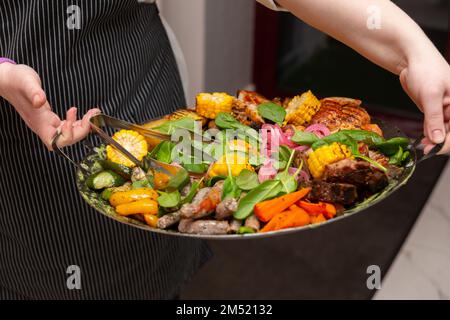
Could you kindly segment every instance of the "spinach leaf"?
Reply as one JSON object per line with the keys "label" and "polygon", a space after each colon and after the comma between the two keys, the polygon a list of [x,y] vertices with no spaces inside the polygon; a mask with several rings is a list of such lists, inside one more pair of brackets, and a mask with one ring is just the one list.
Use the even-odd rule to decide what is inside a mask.
{"label": "spinach leaf", "polygon": [[294,175],[290,175],[289,173],[289,169],[292,163],[295,154],[295,150],[291,155],[283,172],[277,174],[276,179],[280,181],[282,185],[282,192],[287,193],[285,194],[291,193],[296,191],[298,187],[298,183],[296,179],[296,178],[302,169],[303,163],[303,161],[301,165],[297,170]]}
{"label": "spinach leaf", "polygon": [[251,234],[255,233],[255,230],[249,227],[243,226],[242,226],[238,229],[237,233],[240,234]]}
{"label": "spinach leaf", "polygon": [[252,139],[260,142],[260,138],[257,131],[250,127],[243,124],[236,119],[232,115],[228,113],[221,112],[216,116],[215,123],[220,129],[225,130],[232,130],[241,131],[246,135],[243,137],[241,136],[243,140]]}
{"label": "spinach leaf", "polygon": [[158,149],[154,156],[155,159],[161,162],[170,164],[171,162],[172,164],[172,153],[175,147],[175,144],[169,141],[164,141],[157,145]]}
{"label": "spinach leaf", "polygon": [[259,185],[258,175],[254,172],[247,169],[243,169],[245,170],[242,170],[238,177],[236,179],[236,183],[239,188],[245,191],[247,191],[251,190],[255,188]]}
{"label": "spinach leaf", "polygon": [[305,145],[310,146],[319,141],[320,139],[313,133],[303,131],[299,131],[297,129],[291,139],[291,141],[300,145]]}
{"label": "spinach leaf", "polygon": [[191,164],[185,163],[181,165],[188,171],[192,173],[200,174],[205,173],[208,169],[208,165],[203,163],[199,164]]}
{"label": "spinach leaf", "polygon": [[[274,166],[275,166],[275,168],[279,170],[283,170],[286,168],[287,164],[288,163],[292,153],[292,150],[286,146],[280,146],[277,154],[275,154],[275,158],[277,160]],[[276,155],[277,156],[279,157],[276,158]]]}
{"label": "spinach leaf", "polygon": [[149,187],[150,187],[151,189],[152,185],[148,178],[145,179],[133,182],[132,185],[132,189],[139,189]]}
{"label": "spinach leaf", "polygon": [[277,180],[267,180],[251,191],[239,202],[238,210],[234,214],[234,218],[241,220],[245,219],[252,214],[255,205],[258,203],[277,196],[281,192],[282,188],[281,182]]}
{"label": "spinach leaf", "polygon": [[259,105],[257,108],[259,115],[263,118],[271,121],[278,124],[282,124],[284,122],[286,115],[286,110],[281,106],[275,103],[271,102],[267,102]]}
{"label": "spinach leaf", "polygon": [[168,193],[164,192],[160,192],[159,191],[160,195],[157,200],[159,205],[164,208],[173,208],[178,207],[181,202],[181,197],[180,193],[177,189],[176,191]]}
{"label": "spinach leaf", "polygon": [[225,179],[222,192],[222,197],[221,199],[223,200],[227,198],[233,198],[237,199],[239,197],[242,190],[238,187],[236,183],[236,179],[231,173],[231,168],[229,164],[227,164],[228,170],[228,177]]}
{"label": "spinach leaf", "polygon": [[156,130],[163,133],[171,135],[172,134],[178,129],[182,129],[187,130],[194,133],[197,127],[197,121],[191,118],[180,118],[182,119],[172,120],[165,123],[160,126],[154,128],[154,130]]}
{"label": "spinach leaf", "polygon": [[224,176],[217,176],[213,177],[206,181],[206,185],[207,187],[211,187],[215,185],[215,183],[221,180],[224,180],[228,177]]}
{"label": "spinach leaf", "polygon": [[375,148],[384,154],[388,156],[391,156],[397,153],[400,147],[404,150],[408,148],[409,143],[409,139],[404,137],[397,137],[375,144],[374,146]]}

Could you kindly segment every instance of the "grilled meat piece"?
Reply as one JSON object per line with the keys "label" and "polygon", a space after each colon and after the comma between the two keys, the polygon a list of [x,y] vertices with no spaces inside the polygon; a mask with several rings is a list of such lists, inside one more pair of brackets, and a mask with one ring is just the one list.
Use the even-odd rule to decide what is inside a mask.
{"label": "grilled meat piece", "polygon": [[207,220],[202,220],[182,219],[179,224],[178,227],[179,232],[184,233],[190,234],[209,235],[223,235],[228,234],[230,230],[230,226],[229,222],[225,221]]}
{"label": "grilled meat piece", "polygon": [[346,98],[328,98],[321,100],[321,108],[313,117],[310,124],[324,124],[332,132],[348,129],[361,129],[361,127],[368,125],[371,121],[370,117],[366,110],[360,107],[362,101]]}
{"label": "grilled meat piece", "polygon": [[358,198],[357,189],[355,185],[344,183],[333,183],[316,180],[313,181],[308,184],[312,188],[308,195],[308,199],[314,202],[319,201],[341,204],[345,206],[349,206],[355,203]]}
{"label": "grilled meat piece", "polygon": [[[181,218],[188,219],[199,219],[209,215],[214,212],[217,206],[221,201],[221,197],[224,181],[222,180],[216,183],[212,188],[205,188],[200,190],[197,194],[193,202],[194,203],[183,205],[181,209]],[[197,203],[195,200],[198,200]],[[207,191],[203,190],[207,189]]]}
{"label": "grilled meat piece", "polygon": [[386,167],[389,165],[389,157],[388,157],[381,153],[377,151],[375,151],[369,150],[368,154],[369,158],[377,162],[383,166]]}
{"label": "grilled meat piece", "polygon": [[157,228],[162,229],[166,229],[174,225],[180,221],[181,217],[181,210],[178,210],[178,211],[170,213],[167,214],[159,218],[157,222]]}
{"label": "grilled meat piece", "polygon": [[256,216],[252,214],[252,215],[248,217],[245,221],[245,227],[247,227],[251,228],[256,231],[259,231],[261,226],[260,222]]}
{"label": "grilled meat piece", "polygon": [[350,159],[346,159],[335,163],[331,164],[326,167],[323,179],[324,181],[338,183],[347,183],[355,185],[358,188],[359,194],[364,196],[378,192],[385,188],[389,183],[387,175],[381,171],[372,167],[368,162]]}
{"label": "grilled meat piece", "polygon": [[264,120],[259,114],[257,108],[261,103],[269,102],[269,100],[255,92],[242,90],[238,92],[238,97],[235,101],[232,108],[232,112],[236,119],[242,123],[252,127],[259,127],[266,122]]}
{"label": "grilled meat piece", "polygon": [[217,205],[215,217],[218,220],[224,220],[232,216],[237,210],[238,206],[238,202],[236,199],[232,198],[228,198],[222,201]]}

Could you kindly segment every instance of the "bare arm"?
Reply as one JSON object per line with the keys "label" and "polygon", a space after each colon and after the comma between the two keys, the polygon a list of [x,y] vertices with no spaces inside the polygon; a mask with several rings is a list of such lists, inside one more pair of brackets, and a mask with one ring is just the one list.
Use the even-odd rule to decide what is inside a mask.
{"label": "bare arm", "polygon": [[[427,149],[431,148],[432,143],[439,143],[443,141],[449,125],[450,117],[450,68],[448,64],[417,24],[404,12],[389,0],[277,0],[279,4],[307,23],[348,45],[373,62],[398,75],[405,90],[412,99],[425,114],[424,132],[429,139]],[[380,28],[370,28],[367,23],[373,14],[375,19],[379,12]],[[447,142],[444,152],[450,151],[450,135],[447,133]]]}

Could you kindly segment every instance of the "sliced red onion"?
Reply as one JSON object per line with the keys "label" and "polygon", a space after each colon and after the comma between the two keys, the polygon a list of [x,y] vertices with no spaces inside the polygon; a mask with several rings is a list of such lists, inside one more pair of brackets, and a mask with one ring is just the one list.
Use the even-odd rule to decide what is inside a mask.
{"label": "sliced red onion", "polygon": [[278,172],[275,168],[274,165],[275,161],[272,159],[267,159],[264,163],[262,167],[260,169],[258,173],[258,178],[260,182],[261,183],[265,181],[274,179],[276,176]]}
{"label": "sliced red onion", "polygon": [[[310,178],[307,172],[303,170],[301,170],[296,178],[298,182],[303,181],[307,182],[311,179]],[[298,168],[291,167],[288,169],[288,173],[291,175],[294,175],[298,170]]]}
{"label": "sliced red onion", "polygon": [[318,138],[322,138],[331,134],[330,130],[324,125],[322,124],[315,124],[308,126],[305,130],[306,132],[315,133]]}

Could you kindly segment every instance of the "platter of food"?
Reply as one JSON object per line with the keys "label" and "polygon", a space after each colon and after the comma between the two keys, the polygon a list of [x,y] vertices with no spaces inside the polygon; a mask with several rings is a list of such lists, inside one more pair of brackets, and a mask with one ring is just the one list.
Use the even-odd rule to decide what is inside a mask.
{"label": "platter of food", "polygon": [[[417,145],[396,127],[372,118],[357,99],[331,97],[319,100],[310,90],[293,98],[269,100],[255,92],[239,91],[236,97],[223,93],[202,93],[197,96],[195,108],[179,110],[162,118],[138,125],[131,124],[102,115],[91,120],[95,132],[105,136],[100,126],[109,127],[112,137],[106,136],[106,142],[90,149],[89,153],[77,166],[77,187],[84,200],[97,211],[121,223],[144,230],[175,236],[214,239],[260,238],[317,228],[354,215],[381,201],[405,184],[413,174],[418,158]],[[57,146],[55,136],[54,147],[58,153],[65,155]]]}

